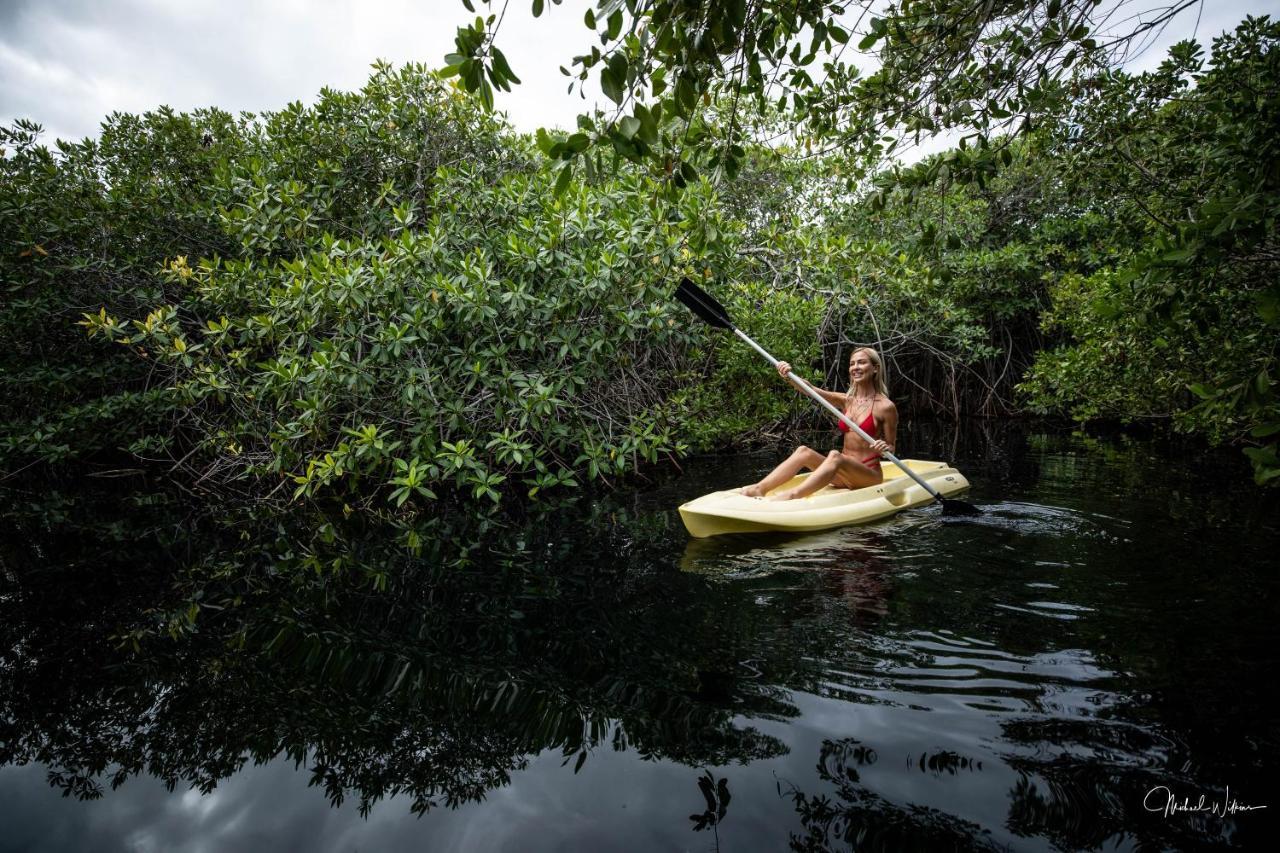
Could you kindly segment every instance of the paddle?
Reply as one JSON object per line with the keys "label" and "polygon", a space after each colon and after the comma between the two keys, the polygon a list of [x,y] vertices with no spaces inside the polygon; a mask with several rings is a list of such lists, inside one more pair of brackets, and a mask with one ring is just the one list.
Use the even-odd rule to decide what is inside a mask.
{"label": "paddle", "polygon": [[[725,308],[716,300],[685,277],[681,281],[675,292],[676,298],[684,304],[698,317],[713,327],[730,330],[764,357],[776,368],[778,361],[748,336],[734,325]],[[896,465],[941,504],[945,515],[980,515],[981,511],[971,504],[964,501],[944,497],[894,455],[886,450],[882,455]],[[785,377],[800,390],[833,414],[870,444],[873,440],[864,430],[823,398],[805,381],[792,372]]]}

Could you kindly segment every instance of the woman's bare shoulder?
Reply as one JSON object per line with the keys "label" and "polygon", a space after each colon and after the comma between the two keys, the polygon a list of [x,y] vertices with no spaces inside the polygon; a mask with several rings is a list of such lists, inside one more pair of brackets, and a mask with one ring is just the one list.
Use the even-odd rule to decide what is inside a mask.
{"label": "woman's bare shoulder", "polygon": [[883,412],[896,412],[896,406],[892,400],[886,396],[880,396],[876,402],[876,408]]}

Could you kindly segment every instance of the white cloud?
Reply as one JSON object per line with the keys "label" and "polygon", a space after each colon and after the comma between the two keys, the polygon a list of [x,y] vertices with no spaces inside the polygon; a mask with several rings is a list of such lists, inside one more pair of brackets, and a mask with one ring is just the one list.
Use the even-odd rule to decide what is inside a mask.
{"label": "white cloud", "polygon": [[[456,27],[472,17],[457,0],[274,0],[268,3],[251,0],[119,0],[97,4],[64,0],[42,3],[0,1],[0,122],[26,117],[44,124],[49,139],[95,135],[100,121],[112,111],[142,112],[164,104],[182,111],[212,105],[235,112],[273,110],[293,101],[312,102],[322,88],[356,90],[368,79],[371,64],[381,58],[397,65],[412,61],[438,67],[452,48]],[[550,4],[541,19],[532,20],[523,4],[514,1],[498,42],[523,82],[512,94],[499,93],[498,105],[524,131],[548,124],[571,126],[583,102],[565,95],[566,79],[556,70],[591,37],[574,9]]]}

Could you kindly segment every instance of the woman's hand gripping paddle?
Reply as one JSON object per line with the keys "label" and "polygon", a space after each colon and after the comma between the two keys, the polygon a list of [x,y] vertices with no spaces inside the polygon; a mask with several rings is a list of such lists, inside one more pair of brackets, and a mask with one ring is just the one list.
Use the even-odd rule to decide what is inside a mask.
{"label": "woman's hand gripping paddle", "polygon": [[[780,362],[734,325],[725,308],[716,300],[685,277],[681,281],[675,292],[676,298],[685,305],[698,317],[713,327],[730,330],[775,366]],[[892,462],[941,504],[945,515],[957,515],[974,516],[982,514],[979,509],[964,501],[944,497],[892,453],[886,451],[880,455]],[[825,400],[806,382],[792,372],[785,377],[801,391],[830,412],[870,444],[873,440],[862,428]]]}

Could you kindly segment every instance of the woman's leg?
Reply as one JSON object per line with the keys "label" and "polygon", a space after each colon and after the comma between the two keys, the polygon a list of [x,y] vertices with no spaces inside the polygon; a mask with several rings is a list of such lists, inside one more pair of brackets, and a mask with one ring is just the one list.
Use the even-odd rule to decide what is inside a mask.
{"label": "woman's leg", "polygon": [[771,496],[772,500],[787,500],[805,497],[834,482],[837,487],[855,489],[878,484],[883,481],[883,473],[877,469],[873,469],[837,451],[833,450],[797,488]]}
{"label": "woman's leg", "polygon": [[788,480],[804,469],[815,470],[823,464],[825,458],[819,453],[803,445],[796,448],[792,454],[759,482],[741,490],[742,494],[753,497],[761,497]]}

